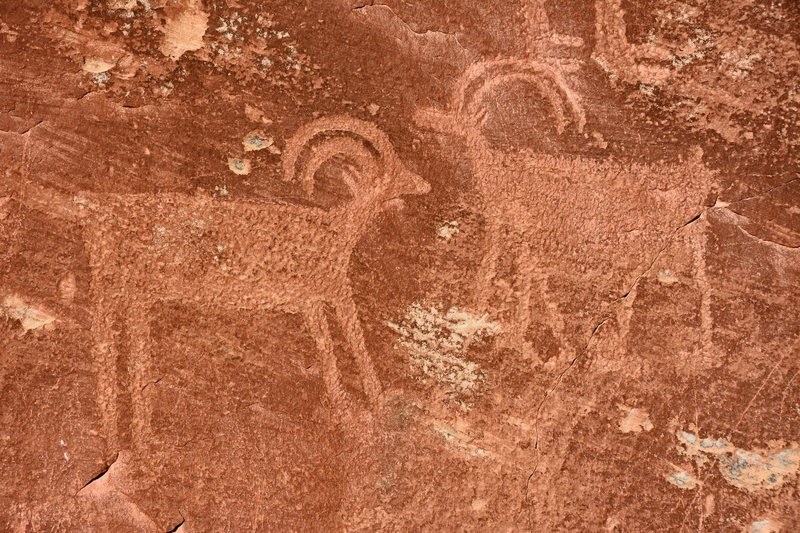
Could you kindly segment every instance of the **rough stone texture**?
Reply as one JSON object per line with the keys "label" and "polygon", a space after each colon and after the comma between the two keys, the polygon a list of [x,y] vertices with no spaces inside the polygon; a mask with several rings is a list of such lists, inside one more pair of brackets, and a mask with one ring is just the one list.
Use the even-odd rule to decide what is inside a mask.
{"label": "rough stone texture", "polygon": [[254,1],[250,0],[0,0],[0,459],[0,531],[707,531],[800,531],[800,187],[797,150],[800,139],[800,9],[797,2],[661,0]]}

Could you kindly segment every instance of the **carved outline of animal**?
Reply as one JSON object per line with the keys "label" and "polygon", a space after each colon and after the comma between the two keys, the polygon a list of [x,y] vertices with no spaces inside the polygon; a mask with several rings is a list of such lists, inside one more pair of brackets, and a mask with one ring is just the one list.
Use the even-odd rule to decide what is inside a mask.
{"label": "carved outline of animal", "polygon": [[[453,96],[448,109],[442,110],[423,108],[415,112],[414,121],[424,128],[445,134],[457,134],[467,143],[473,174],[477,177],[476,188],[481,198],[487,225],[488,249],[482,257],[477,278],[477,306],[482,311],[487,311],[502,245],[503,213],[514,208],[514,200],[502,194],[505,189],[494,179],[487,179],[482,165],[491,167],[492,150],[481,130],[486,115],[480,100],[486,93],[509,82],[523,81],[531,83],[547,98],[552,107],[557,134],[562,134],[569,123],[574,123],[581,133],[587,119],[580,101],[558,70],[546,64],[523,59],[504,58],[476,62],[469,66],[453,87]],[[544,292],[545,276],[541,273],[529,246],[523,246],[515,250],[519,273],[517,279],[522,281],[521,297],[517,304],[515,324],[511,331],[511,342],[517,346],[524,345],[523,337],[531,318],[529,301],[534,279],[538,282],[539,291]],[[548,323],[556,333],[564,333],[564,323],[560,313],[550,298],[542,293],[542,298],[548,308]]]}
{"label": "carved outline of animal", "polygon": [[117,350],[114,312],[124,311],[131,341],[130,357],[133,377],[130,384],[132,412],[131,430],[138,436],[147,436],[151,414],[144,388],[151,382],[148,340],[151,308],[156,302],[169,301],[207,305],[228,309],[279,310],[302,315],[321,355],[323,380],[338,417],[347,418],[351,413],[349,398],[342,387],[324,308],[327,303],[333,307],[358,365],[365,393],[372,408],[381,409],[381,385],[367,351],[347,272],[352,251],[378,213],[401,202],[402,195],[428,193],[430,185],[400,162],[387,136],[376,125],[345,116],[330,116],[302,126],[288,142],[281,162],[285,180],[299,180],[305,193],[312,194],[316,173],[327,163],[343,163],[342,179],[350,189],[351,199],[328,210],[271,200],[222,200],[203,194],[190,195],[175,193],[111,195],[87,194],[68,199],[52,190],[27,182],[15,195],[23,202],[57,216],[81,222],[90,258],[91,282],[93,353],[100,388],[99,399],[105,433],[113,450],[119,445],[118,393],[115,386]]}
{"label": "carved outline of animal", "polygon": [[[546,216],[556,216],[568,199],[561,189],[571,187],[570,192],[581,191],[582,181],[589,185],[586,191],[592,192],[591,181],[597,181],[604,171],[617,174],[628,180],[645,167],[632,165],[614,167],[613,163],[591,171],[580,159],[523,150],[507,155],[493,148],[482,129],[487,117],[482,102],[486,95],[508,83],[523,82],[533,85],[540,92],[551,109],[557,142],[571,125],[575,133],[582,134],[586,123],[586,115],[580,99],[556,67],[528,59],[503,58],[477,62],[469,67],[454,85],[452,99],[448,108],[444,110],[421,108],[415,114],[415,122],[424,128],[440,133],[458,135],[465,141],[487,225],[488,249],[481,260],[477,282],[477,305],[483,311],[487,309],[496,273],[496,266],[503,248],[502,229],[509,226],[519,242],[514,250],[518,272],[516,282],[520,287],[511,334],[512,343],[526,350],[524,336],[532,318],[530,304],[531,290],[535,284],[546,311],[545,321],[559,338],[565,333],[565,318],[548,292],[548,276],[532,249],[531,234],[549,232],[551,240],[556,241],[570,237],[541,222],[544,207],[552,209]],[[617,202],[624,187],[598,182],[596,197],[577,200],[595,217],[590,220],[598,226],[608,222],[596,204],[600,202]],[[663,173],[664,180],[676,179],[684,168],[677,167]],[[574,175],[573,183],[558,183],[559,173]],[[529,163],[531,167],[523,167],[520,163]]]}

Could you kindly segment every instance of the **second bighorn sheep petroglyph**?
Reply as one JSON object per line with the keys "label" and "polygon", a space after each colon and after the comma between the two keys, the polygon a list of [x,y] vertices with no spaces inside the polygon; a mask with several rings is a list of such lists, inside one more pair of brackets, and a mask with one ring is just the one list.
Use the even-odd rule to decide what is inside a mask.
{"label": "second bighorn sheep petroglyph", "polygon": [[[528,59],[504,59],[482,61],[469,66],[454,86],[452,100],[445,109],[421,109],[415,114],[417,124],[441,134],[459,136],[465,144],[486,224],[486,247],[478,276],[477,305],[485,311],[494,292],[498,261],[503,249],[510,249],[516,260],[516,315],[509,330],[516,346],[526,349],[525,335],[532,320],[531,290],[537,287],[546,312],[542,319],[559,339],[566,329],[564,306],[549,287],[549,280],[565,271],[586,278],[596,291],[605,290],[612,299],[622,293],[651,258],[642,252],[648,247],[660,247],[673,227],[687,219],[686,212],[696,212],[710,180],[695,180],[699,173],[707,173],[695,153],[680,163],[637,163],[566,154],[567,137],[578,143],[584,142],[587,119],[581,100],[556,66]],[[527,108],[515,116],[513,107],[496,104],[515,90],[533,96],[539,120],[533,133],[533,144],[515,145],[502,135],[489,135],[493,128],[530,129],[533,118]]]}
{"label": "second bighorn sheep petroglyph", "polygon": [[[349,401],[342,387],[324,307],[332,306],[355,358],[367,398],[373,407],[381,403],[381,386],[366,347],[348,276],[349,261],[354,248],[381,211],[400,200],[402,195],[425,194],[431,186],[401,163],[386,135],[374,125],[344,116],[322,118],[300,128],[287,143],[282,162],[285,180],[299,180],[307,193],[313,191],[315,174],[324,167],[339,169],[352,198],[327,210],[277,201],[244,199],[225,200],[202,194],[193,195],[174,193],[113,195],[89,194],[71,199],[60,199],[52,192],[29,183],[17,197],[49,212],[81,222],[90,259],[93,312],[94,357],[100,384],[100,405],[111,446],[116,447],[119,431],[130,428],[139,439],[149,432],[150,407],[143,390],[151,381],[149,337],[150,313],[155,303],[167,301],[217,309],[278,310],[302,315],[321,355],[323,380],[337,413],[347,414]],[[119,420],[117,376],[118,344],[115,339],[115,312],[125,315],[130,339],[130,393],[132,420]]]}

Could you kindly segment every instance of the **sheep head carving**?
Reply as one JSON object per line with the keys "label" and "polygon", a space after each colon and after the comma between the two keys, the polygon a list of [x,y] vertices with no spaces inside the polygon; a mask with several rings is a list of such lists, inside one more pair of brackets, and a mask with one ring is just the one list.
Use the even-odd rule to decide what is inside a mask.
{"label": "sheep head carving", "polygon": [[586,122],[585,114],[579,98],[572,90],[560,72],[550,65],[530,60],[516,59],[496,59],[475,63],[468,67],[464,73],[454,85],[452,98],[447,109],[443,110],[427,108],[419,109],[414,116],[415,122],[423,128],[446,134],[456,134],[470,141],[480,142],[482,138],[481,129],[486,117],[486,99],[495,89],[512,84],[530,85],[541,95],[550,108],[557,135],[562,135],[571,124],[578,132],[582,132]]}
{"label": "sheep head carving", "polygon": [[305,195],[310,197],[314,193],[315,176],[324,165],[339,157],[346,162],[342,177],[354,199],[347,208],[351,211],[355,206],[383,208],[401,203],[401,196],[428,193],[430,185],[406,166],[397,156],[386,134],[373,124],[346,116],[332,116],[319,119],[301,127],[289,141],[282,162],[284,180],[299,182]]}

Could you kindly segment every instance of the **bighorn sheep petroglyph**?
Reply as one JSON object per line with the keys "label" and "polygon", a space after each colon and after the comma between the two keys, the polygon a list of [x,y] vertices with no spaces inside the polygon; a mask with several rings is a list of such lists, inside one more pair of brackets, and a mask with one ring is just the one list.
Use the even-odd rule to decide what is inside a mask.
{"label": "bighorn sheep petroglyph", "polygon": [[[30,181],[16,196],[22,201],[81,223],[90,260],[93,312],[94,357],[100,385],[99,397],[105,432],[114,447],[118,445],[119,431],[129,427],[139,439],[147,434],[150,424],[150,407],[143,389],[150,381],[149,331],[151,307],[163,301],[226,309],[275,310],[301,314],[321,356],[323,381],[337,413],[347,417],[350,402],[341,384],[324,306],[332,306],[357,363],[366,396],[373,408],[381,404],[381,387],[365,343],[348,276],[349,261],[354,248],[379,213],[406,195],[427,193],[430,184],[409,170],[398,158],[387,136],[372,124],[341,115],[319,119],[301,127],[287,143],[282,161],[285,180],[299,180],[307,194],[313,191],[315,174],[324,167],[339,170],[352,198],[327,210],[272,200],[222,199],[202,194],[171,193],[111,195],[87,194],[66,200]],[[124,313],[130,338],[130,351],[132,420],[120,420],[116,382],[117,354],[114,315]]]}
{"label": "bighorn sheep petroglyph", "polygon": [[[486,246],[478,274],[477,305],[485,311],[494,293],[498,259],[504,249],[510,249],[516,259],[515,292],[516,304],[514,324],[506,329],[517,346],[525,349],[525,336],[532,318],[531,289],[537,288],[547,316],[540,317],[558,338],[565,332],[565,313],[547,285],[553,274],[566,271],[591,278],[604,290],[619,290],[628,285],[651,257],[641,252],[647,247],[661,246],[670,229],[686,218],[686,211],[696,211],[709,180],[694,180],[700,172],[706,172],[695,154],[680,164],[619,162],[609,157],[601,159],[565,154],[566,138],[584,142],[587,119],[582,102],[556,65],[525,59],[501,59],[482,61],[471,65],[454,85],[451,103],[444,109],[419,109],[414,120],[422,127],[446,135],[459,136],[465,145],[486,225]],[[513,115],[513,109],[495,103],[513,91],[532,93],[543,121],[535,124],[532,144],[514,145],[500,137],[486,134],[493,128],[532,129],[530,118],[524,113]],[[621,277],[614,287],[605,279],[612,275]]]}

